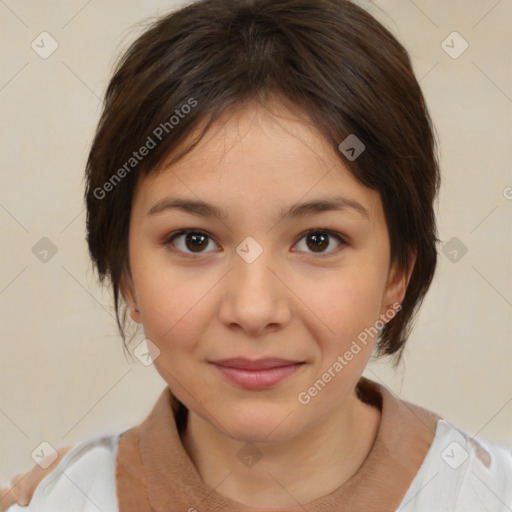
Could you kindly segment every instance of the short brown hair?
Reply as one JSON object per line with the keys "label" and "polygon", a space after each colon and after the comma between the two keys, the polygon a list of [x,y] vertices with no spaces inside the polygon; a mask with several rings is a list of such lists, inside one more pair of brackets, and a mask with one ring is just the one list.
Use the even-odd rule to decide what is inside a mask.
{"label": "short brown hair", "polygon": [[[367,12],[348,0],[199,0],[154,21],[121,56],[106,91],[104,107],[89,155],[86,168],[87,238],[90,254],[102,284],[107,276],[113,288],[117,323],[126,349],[126,303],[121,314],[123,284],[130,274],[128,244],[129,223],[133,192],[139,175],[154,172],[172,154],[174,163],[194,148],[216,119],[224,112],[249,100],[277,97],[305,114],[337,152],[342,162],[359,181],[380,194],[390,237],[390,262],[408,273],[410,252],[416,252],[416,260],[400,312],[384,326],[377,342],[377,356],[395,354],[395,366],[399,362],[414,316],[432,281],[437,261],[437,233],[434,205],[440,181],[434,129],[418,82],[415,77],[407,51],[387,29]],[[365,151],[355,160],[337,149],[349,135],[354,135],[365,144]],[[204,129],[193,144],[183,144],[191,132],[203,124]],[[136,160],[133,152],[144,146],[152,148]]]}

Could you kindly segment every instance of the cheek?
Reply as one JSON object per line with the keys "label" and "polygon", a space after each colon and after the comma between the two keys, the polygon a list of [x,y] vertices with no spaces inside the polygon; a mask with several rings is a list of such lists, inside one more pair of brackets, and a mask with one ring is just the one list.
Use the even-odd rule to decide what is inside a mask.
{"label": "cheek", "polygon": [[143,315],[142,320],[146,337],[153,341],[161,351],[172,350],[173,361],[182,353],[193,351],[201,338],[202,334],[211,320],[212,310],[208,295],[215,290],[215,286],[220,279],[206,268],[202,269],[196,266],[181,266],[171,265],[165,255],[165,251],[148,250],[135,250],[131,260],[133,277],[137,293],[137,300]]}
{"label": "cheek", "polygon": [[325,332],[324,336],[319,335],[319,339],[324,339],[327,344],[336,346],[348,344],[361,332],[366,328],[374,324],[379,317],[385,274],[379,265],[370,265],[361,263],[345,267],[338,272],[332,273],[323,280],[317,280],[313,276],[302,284],[301,296],[307,297],[306,305],[311,309],[317,328]]}
{"label": "cheek", "polygon": [[312,375],[302,385],[301,393],[297,397],[299,403],[308,406],[307,410],[312,417],[321,418],[327,415],[356,384],[364,370],[371,355],[376,338],[375,322],[379,319],[384,273],[381,266],[364,264],[345,268],[336,276],[315,287],[308,286],[308,304],[313,312],[308,328],[315,338],[318,359],[312,368]]}
{"label": "cheek", "polygon": [[204,320],[201,320],[206,313],[203,309],[204,301],[201,305],[201,299],[205,294],[205,286],[200,286],[197,282],[187,284],[177,279],[162,278],[158,279],[153,276],[148,276],[143,285],[138,286],[140,308],[144,313],[143,322],[147,337],[152,336],[161,343],[168,343],[177,336],[184,341],[194,333],[198,332]]}

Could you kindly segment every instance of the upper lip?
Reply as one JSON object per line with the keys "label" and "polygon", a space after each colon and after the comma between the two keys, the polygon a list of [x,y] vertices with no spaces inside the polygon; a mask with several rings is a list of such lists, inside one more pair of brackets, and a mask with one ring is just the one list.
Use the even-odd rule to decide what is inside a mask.
{"label": "upper lip", "polygon": [[230,359],[215,360],[210,362],[212,363],[221,366],[247,370],[259,370],[293,365],[302,363],[302,361],[282,359],[283,358],[266,358],[255,360],[251,360],[243,358],[228,358]]}

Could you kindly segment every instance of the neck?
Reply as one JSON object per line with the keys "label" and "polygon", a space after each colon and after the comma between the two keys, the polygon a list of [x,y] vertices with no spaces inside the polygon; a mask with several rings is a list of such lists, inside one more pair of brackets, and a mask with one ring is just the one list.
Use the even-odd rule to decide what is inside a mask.
{"label": "neck", "polygon": [[[187,426],[182,435],[183,445],[206,485],[229,498],[249,506],[262,507],[295,507],[300,504],[305,504],[333,492],[355,474],[366,458],[375,440],[380,420],[380,410],[359,400],[354,390],[337,408],[313,427],[279,443],[248,443],[229,438],[192,411],[189,411]],[[239,452],[242,448],[245,465],[241,461]]]}

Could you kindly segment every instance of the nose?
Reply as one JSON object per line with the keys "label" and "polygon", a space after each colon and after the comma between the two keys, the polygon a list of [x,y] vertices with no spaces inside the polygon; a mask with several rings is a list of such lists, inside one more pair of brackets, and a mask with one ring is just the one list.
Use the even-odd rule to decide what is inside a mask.
{"label": "nose", "polygon": [[219,310],[219,318],[222,323],[233,330],[237,329],[252,337],[257,337],[271,331],[279,330],[289,323],[291,317],[290,302],[290,292],[284,283],[275,262],[273,263],[265,250],[261,255],[250,264],[236,253],[233,259],[233,267],[226,277],[225,286]]}

